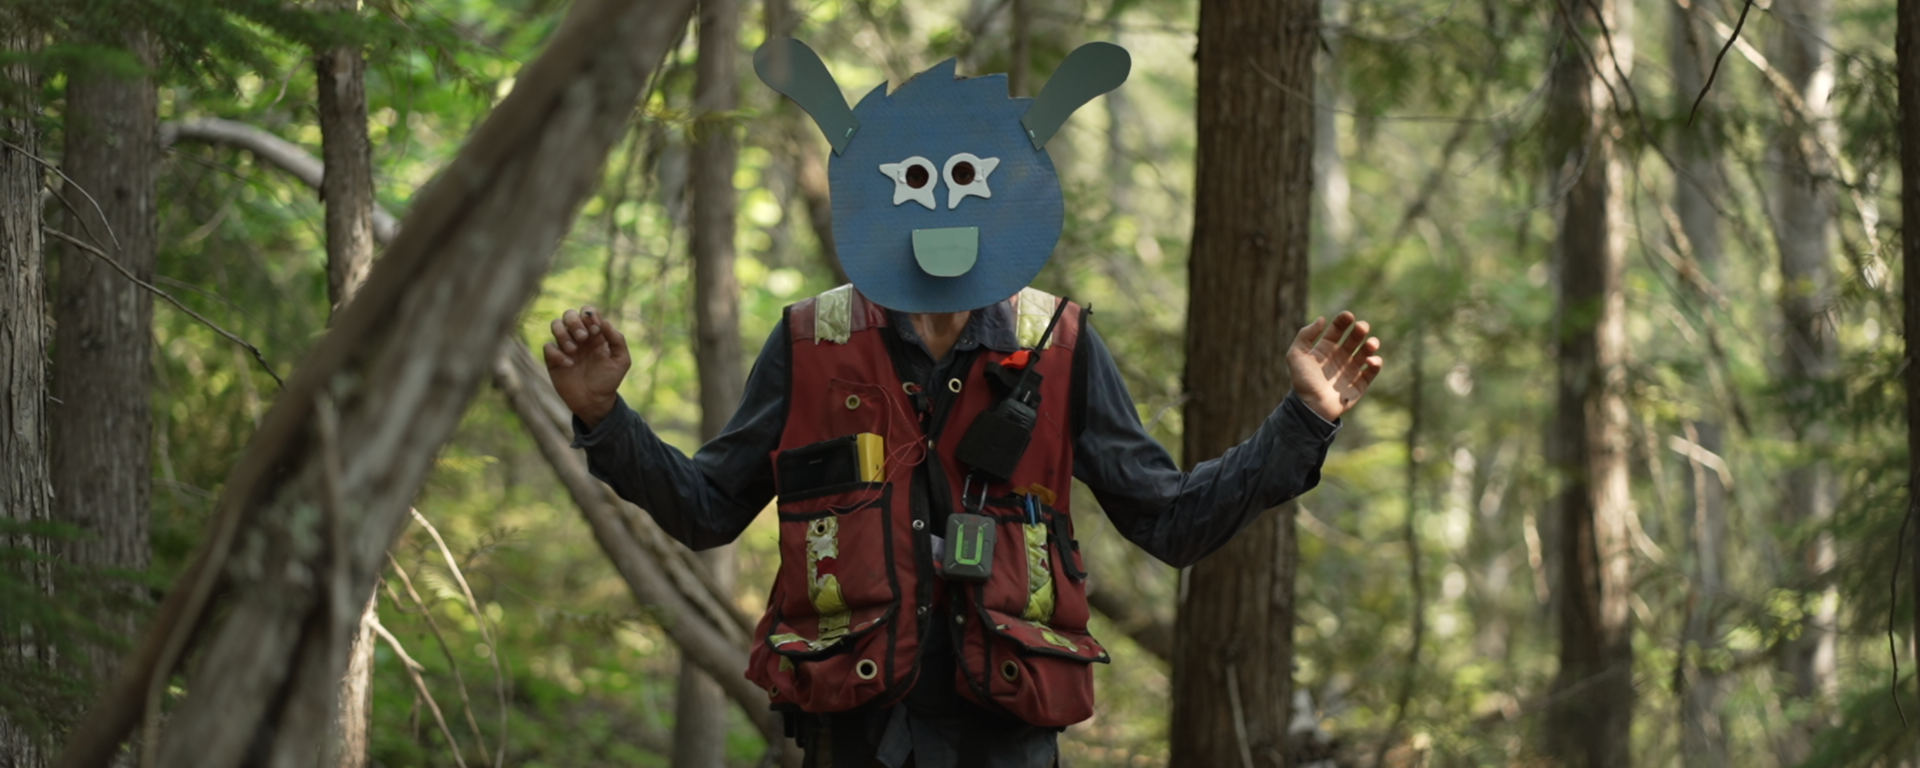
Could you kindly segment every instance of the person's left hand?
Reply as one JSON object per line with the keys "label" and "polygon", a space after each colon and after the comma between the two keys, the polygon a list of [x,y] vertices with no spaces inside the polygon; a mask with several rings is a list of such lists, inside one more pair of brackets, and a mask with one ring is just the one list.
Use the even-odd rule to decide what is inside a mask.
{"label": "person's left hand", "polygon": [[1360,400],[1382,368],[1383,360],[1376,353],[1381,345],[1379,339],[1368,336],[1370,325],[1343,311],[1329,325],[1323,316],[1299,331],[1286,354],[1295,393],[1308,407],[1329,422],[1337,420]]}

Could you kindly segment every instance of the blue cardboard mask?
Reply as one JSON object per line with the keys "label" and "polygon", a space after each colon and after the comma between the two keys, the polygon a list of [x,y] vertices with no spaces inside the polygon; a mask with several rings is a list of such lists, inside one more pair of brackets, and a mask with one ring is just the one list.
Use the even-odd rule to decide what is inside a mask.
{"label": "blue cardboard mask", "polygon": [[1131,62],[1123,48],[1096,42],[1074,50],[1035,99],[1009,98],[1004,74],[958,80],[953,59],[939,63],[889,94],[883,82],[849,110],[834,80],[814,52],[798,41],[783,38],[770,41],[755,53],[755,69],[765,83],[795,100],[812,116],[835,150],[828,169],[838,258],[854,285],[873,302],[905,312],[958,312],[1002,301],[1028,285],[1050,258],[1065,219],[1061,187],[1045,146],[1072,111],[1125,81]]}

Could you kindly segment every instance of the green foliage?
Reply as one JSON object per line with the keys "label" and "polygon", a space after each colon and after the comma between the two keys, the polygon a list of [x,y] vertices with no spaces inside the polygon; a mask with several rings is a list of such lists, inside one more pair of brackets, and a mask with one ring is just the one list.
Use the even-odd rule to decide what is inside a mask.
{"label": "green foliage", "polygon": [[[1326,32],[1336,149],[1350,185],[1351,236],[1316,227],[1330,246],[1313,266],[1313,313],[1355,309],[1373,323],[1390,366],[1360,410],[1346,419],[1318,488],[1300,501],[1298,679],[1348,763],[1369,763],[1384,744],[1395,764],[1532,764],[1557,661],[1551,624],[1555,474],[1540,450],[1554,403],[1552,255],[1556,206],[1543,91],[1557,41],[1551,14],[1520,0],[1351,2]],[[1907,500],[1896,246],[1891,175],[1897,150],[1887,1],[1840,8],[1832,34],[1842,194],[1832,318],[1843,361],[1801,409],[1790,409],[1776,380],[1779,279],[1768,204],[1771,134],[1787,121],[1749,63],[1731,54],[1697,118],[1727,155],[1721,210],[1727,252],[1717,265],[1687,264],[1672,241],[1670,148],[1693,100],[1667,82],[1664,4],[1642,7],[1629,104],[1620,121],[1629,262],[1624,276],[1631,483],[1640,529],[1634,556],[1638,763],[1683,763],[1678,717],[1683,667],[1720,675],[1733,765],[1774,765],[1774,737],[1816,705],[1788,702],[1774,659],[1798,632],[1819,578],[1839,586],[1844,674],[1811,766],[1880,765],[1913,749],[1888,696],[1887,619],[1895,616],[1902,671],[1911,671],[1908,588],[1889,589]],[[509,764],[665,765],[678,656],[647,607],[636,605],[500,397],[481,393],[414,504],[445,538],[475,603],[419,525],[403,533],[379,596],[380,619],[412,659],[470,765],[504,744]],[[267,0],[5,0],[46,44],[0,57],[38,66],[49,156],[57,157],[64,81],[75,73],[127,75],[139,62],[121,50],[130,25],[156,31],[163,121],[213,116],[245,121],[319,153],[309,50],[344,43],[365,48],[377,199],[400,216],[560,22],[555,0],[379,0],[350,17]],[[825,145],[741,65],[741,109],[718,118],[692,112],[692,41],[672,52],[517,329],[536,346],[559,311],[591,302],[628,333],[636,361],[622,394],[673,445],[694,450],[699,421],[686,232],[688,141],[697,126],[730,130],[740,139],[738,240],[743,347],[754,355],[785,304],[831,287],[831,273],[806,217],[792,159]],[[1038,286],[1088,303],[1151,433],[1177,453],[1181,443],[1196,5],[1162,0],[1035,2],[1034,85],[1079,41],[1117,38],[1136,55],[1134,76],[1118,97],[1081,110],[1052,147],[1072,214]],[[327,328],[321,206],[314,192],[238,149],[177,145],[164,157],[157,285],[257,346],[284,376]],[[170,586],[202,539],[224,480],[277,391],[252,359],[203,326],[164,307],[156,310],[154,565],[149,574],[94,575],[99,584]],[[1013,59],[1004,9],[992,3],[837,0],[807,7],[800,31],[854,94],[954,55],[964,75],[1003,71]],[[1117,662],[1097,669],[1101,715],[1064,733],[1063,750],[1075,766],[1161,765],[1167,757],[1167,670],[1110,626],[1095,625]],[[374,758],[384,765],[452,765],[451,750],[393,647],[376,649]],[[1731,479],[1725,587],[1701,595],[1690,540],[1694,466],[1680,452],[1701,422],[1723,426],[1722,468]],[[49,598],[18,575],[59,562],[19,546],[0,550],[0,618],[60,648],[107,637],[69,597]],[[1074,499],[1096,580],[1172,620],[1178,575],[1119,539],[1083,488]],[[71,670],[17,665],[1,670],[0,710],[18,721],[79,706],[89,691]],[[1817,458],[1832,468],[1839,500],[1831,525],[1787,526],[1781,514],[1787,469]],[[741,537],[739,604],[757,613],[779,556],[766,514]],[[1791,565],[1796,548],[1825,534],[1834,537],[1838,568],[1817,579]],[[728,752],[736,765],[760,759],[759,736],[735,711]],[[1690,616],[1710,617],[1720,643],[1710,648],[1681,640]],[[0,540],[58,542],[73,530],[0,528]],[[1793,424],[1825,427],[1822,441],[1793,440]],[[764,32],[748,23],[741,42],[750,51]],[[1414,655],[1415,610],[1425,626]]]}

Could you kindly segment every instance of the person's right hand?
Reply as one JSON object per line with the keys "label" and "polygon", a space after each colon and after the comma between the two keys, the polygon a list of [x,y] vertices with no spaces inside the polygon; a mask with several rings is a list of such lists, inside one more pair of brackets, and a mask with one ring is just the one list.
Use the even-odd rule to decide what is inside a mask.
{"label": "person's right hand", "polygon": [[612,410],[617,401],[617,389],[632,364],[625,338],[594,307],[586,306],[577,311],[570,309],[550,325],[555,341],[544,345],[544,357],[554,387],[571,411],[592,429]]}

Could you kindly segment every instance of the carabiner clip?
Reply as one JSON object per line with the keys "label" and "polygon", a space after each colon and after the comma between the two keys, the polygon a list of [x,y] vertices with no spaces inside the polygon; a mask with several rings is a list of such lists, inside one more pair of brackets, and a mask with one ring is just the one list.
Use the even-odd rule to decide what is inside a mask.
{"label": "carabiner clip", "polygon": [[987,483],[983,481],[978,497],[969,501],[968,497],[974,478],[974,473],[970,471],[963,480],[963,489],[961,499],[964,508],[971,513],[978,514],[983,508],[987,490]]}

